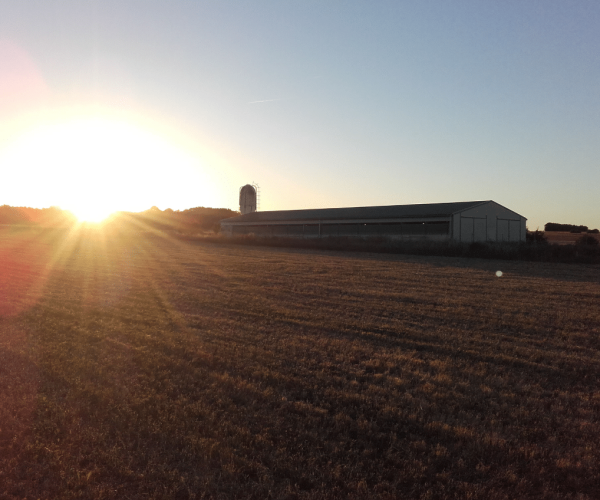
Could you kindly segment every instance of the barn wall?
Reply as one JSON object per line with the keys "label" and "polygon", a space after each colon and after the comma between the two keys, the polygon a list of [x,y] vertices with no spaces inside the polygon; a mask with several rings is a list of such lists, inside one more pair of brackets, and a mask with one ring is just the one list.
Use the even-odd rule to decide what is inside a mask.
{"label": "barn wall", "polygon": [[503,242],[524,242],[526,237],[526,219],[518,214],[494,202],[488,202],[454,215],[453,220],[454,239],[463,242]]}
{"label": "barn wall", "polygon": [[306,238],[349,237],[362,238],[370,238],[413,239],[444,240],[449,238],[449,222],[437,220],[424,222],[373,222],[365,223],[361,222],[333,221],[305,223],[290,222],[286,224],[282,222],[272,223],[266,221],[261,224],[222,224],[224,234],[238,236],[250,234],[261,237]]}
{"label": "barn wall", "polygon": [[269,220],[241,223],[222,223],[223,234],[236,235],[253,234],[260,237],[309,238],[344,237],[351,238],[379,238],[409,240],[420,240],[441,241],[449,239],[459,242],[493,242],[497,241],[524,242],[526,238],[526,219],[518,214],[492,201],[488,201],[474,207],[449,216],[442,215],[431,218],[362,219],[298,220]]}

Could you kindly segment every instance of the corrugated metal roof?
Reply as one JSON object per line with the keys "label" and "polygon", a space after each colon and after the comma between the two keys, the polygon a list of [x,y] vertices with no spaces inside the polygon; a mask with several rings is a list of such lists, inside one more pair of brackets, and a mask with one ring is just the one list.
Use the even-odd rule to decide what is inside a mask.
{"label": "corrugated metal roof", "polygon": [[226,219],[221,222],[226,223],[250,223],[276,221],[314,220],[333,219],[381,219],[447,217],[453,214],[489,202],[487,201],[473,201],[465,202],[384,206],[337,208],[255,212]]}

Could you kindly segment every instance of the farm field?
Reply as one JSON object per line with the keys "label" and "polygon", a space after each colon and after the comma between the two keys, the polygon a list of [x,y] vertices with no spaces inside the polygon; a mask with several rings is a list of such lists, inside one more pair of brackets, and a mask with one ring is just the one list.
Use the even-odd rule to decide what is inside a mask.
{"label": "farm field", "polygon": [[151,498],[328,499],[333,498],[480,499],[595,499],[600,487],[600,267],[594,266],[451,258],[321,252],[184,242],[153,233],[132,235],[87,231],[0,229],[0,499],[45,498]]}
{"label": "farm field", "polygon": [[565,245],[569,245],[575,244],[577,240],[583,236],[589,235],[600,241],[600,235],[592,233],[575,233],[567,232],[547,231],[543,233],[547,239],[548,243],[552,244]]}

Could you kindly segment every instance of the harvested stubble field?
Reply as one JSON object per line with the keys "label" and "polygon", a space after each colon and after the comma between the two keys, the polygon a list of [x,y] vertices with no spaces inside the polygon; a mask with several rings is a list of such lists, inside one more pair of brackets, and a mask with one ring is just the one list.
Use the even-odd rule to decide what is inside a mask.
{"label": "harvested stubble field", "polygon": [[45,498],[328,498],[593,499],[600,490],[600,271],[599,267],[449,258],[319,252],[182,242],[152,234],[131,236],[85,232],[3,230],[0,243],[0,499]]}
{"label": "harvested stubble field", "polygon": [[584,236],[591,236],[600,241],[600,235],[592,233],[581,233],[561,232],[547,231],[543,233],[548,242],[552,244],[565,245],[575,244],[577,240]]}

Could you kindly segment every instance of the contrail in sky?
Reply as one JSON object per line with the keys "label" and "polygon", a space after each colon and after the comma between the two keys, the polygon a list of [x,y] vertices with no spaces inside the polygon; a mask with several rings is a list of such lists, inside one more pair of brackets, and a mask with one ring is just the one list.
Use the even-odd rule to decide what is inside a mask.
{"label": "contrail in sky", "polygon": [[247,104],[263,103],[268,102],[280,101],[284,99],[269,99],[267,100],[262,100],[252,101]]}

